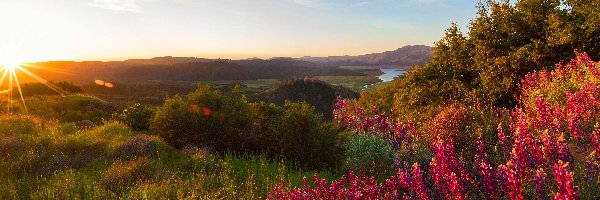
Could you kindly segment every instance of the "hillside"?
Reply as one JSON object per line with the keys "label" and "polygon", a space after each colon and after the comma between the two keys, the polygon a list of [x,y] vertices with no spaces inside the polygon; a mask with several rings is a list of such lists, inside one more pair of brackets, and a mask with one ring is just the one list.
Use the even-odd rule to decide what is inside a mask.
{"label": "hillside", "polygon": [[423,65],[430,61],[433,53],[433,47],[422,45],[410,45],[391,51],[354,56],[339,56],[317,57],[303,57],[298,60],[313,62],[328,66],[353,66],[386,65],[412,66],[415,65]]}
{"label": "hillside", "polygon": [[333,106],[337,96],[344,98],[358,98],[359,94],[349,88],[338,86],[333,86],[322,81],[306,78],[303,79],[298,79],[283,81],[275,85],[269,90],[259,95],[260,100],[275,103],[279,105],[284,105],[286,101],[290,101],[305,102],[315,107],[316,111],[322,113],[327,121],[332,119]]}
{"label": "hillside", "polygon": [[[121,82],[126,83],[153,80],[201,81],[224,80],[280,79],[286,79],[298,77],[313,76],[350,76],[363,75],[358,72],[344,69],[325,67],[314,67],[314,64],[302,61],[288,60],[259,60],[233,61],[220,60],[220,61],[195,62],[189,63],[159,64],[138,61],[134,62],[129,61],[113,62],[52,62],[36,63],[30,64],[36,67],[29,67],[28,70],[48,80],[54,80],[69,81],[77,83],[90,83],[98,79],[110,82]],[[21,75],[19,78],[25,82],[33,80],[25,75]]]}

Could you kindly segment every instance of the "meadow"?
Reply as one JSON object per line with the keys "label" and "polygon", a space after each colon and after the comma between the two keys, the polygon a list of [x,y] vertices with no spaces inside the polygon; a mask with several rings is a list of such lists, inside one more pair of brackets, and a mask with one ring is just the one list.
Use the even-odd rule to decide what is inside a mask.
{"label": "meadow", "polygon": [[[0,120],[0,147],[1,158],[0,198],[5,199],[180,199],[264,199],[273,185],[284,179],[287,184],[301,186],[303,176],[311,176],[312,172],[303,171],[280,162],[269,160],[263,156],[245,156],[230,154],[214,155],[202,149],[194,148],[175,149],[158,137],[133,131],[123,123],[111,121],[94,128],[80,129],[73,124],[41,119],[36,117],[21,115],[1,115]],[[333,177],[332,173],[321,171],[320,176]]]}

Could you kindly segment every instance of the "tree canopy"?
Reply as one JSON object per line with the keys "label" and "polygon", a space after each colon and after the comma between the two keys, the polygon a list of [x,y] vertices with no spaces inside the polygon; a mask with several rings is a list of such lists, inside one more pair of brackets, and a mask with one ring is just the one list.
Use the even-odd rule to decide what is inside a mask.
{"label": "tree canopy", "polygon": [[389,88],[372,94],[364,94],[359,104],[378,106],[383,109],[394,108],[398,116],[407,120],[421,121],[432,116],[444,105],[450,103],[475,103],[504,107],[513,107],[516,102],[514,97],[518,82],[526,73],[544,68],[553,68],[553,64],[565,58],[575,57],[574,51],[587,52],[591,58],[597,60],[600,56],[600,0],[521,0],[514,2],[507,0],[490,0],[479,3],[477,16],[471,21],[465,34],[454,22],[446,31],[444,36],[435,44],[433,57],[431,62],[408,73],[405,78],[394,82]]}

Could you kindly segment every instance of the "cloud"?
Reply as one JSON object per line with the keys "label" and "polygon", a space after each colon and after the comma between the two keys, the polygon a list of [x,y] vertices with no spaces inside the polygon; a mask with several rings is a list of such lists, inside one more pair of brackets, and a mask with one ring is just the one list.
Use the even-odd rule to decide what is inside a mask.
{"label": "cloud", "polygon": [[89,6],[106,9],[121,12],[133,12],[138,13],[142,11],[141,7],[139,4],[140,0],[94,0],[88,4]]}
{"label": "cloud", "polygon": [[319,8],[321,6],[319,0],[294,0],[294,4],[295,3],[302,6],[310,8]]}

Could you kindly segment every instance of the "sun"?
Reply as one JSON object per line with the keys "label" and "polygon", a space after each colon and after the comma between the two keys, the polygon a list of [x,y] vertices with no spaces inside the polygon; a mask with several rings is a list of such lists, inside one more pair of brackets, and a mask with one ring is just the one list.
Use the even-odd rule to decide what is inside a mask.
{"label": "sun", "polygon": [[19,68],[22,62],[15,60],[0,60],[0,67],[1,67],[10,71],[15,71],[15,69]]}
{"label": "sun", "polygon": [[0,66],[2,69],[6,69],[10,71],[14,71],[16,69],[20,68],[20,65],[21,67],[23,61],[17,56],[11,55],[0,55]]}

